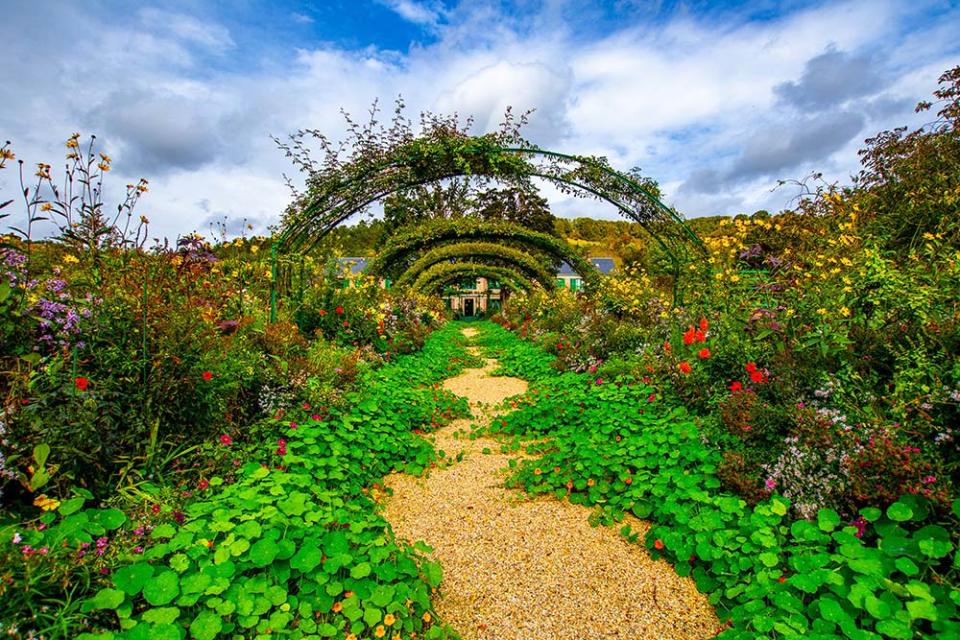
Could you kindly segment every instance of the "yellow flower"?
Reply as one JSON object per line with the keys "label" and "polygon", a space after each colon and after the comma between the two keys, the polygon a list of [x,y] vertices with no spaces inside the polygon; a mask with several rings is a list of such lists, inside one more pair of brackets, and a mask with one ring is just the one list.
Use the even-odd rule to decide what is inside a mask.
{"label": "yellow flower", "polygon": [[48,497],[44,494],[40,494],[35,499],[33,503],[35,506],[39,507],[44,511],[51,511],[57,509],[60,505],[60,501]]}
{"label": "yellow flower", "polygon": [[332,607],[332,611],[335,613],[339,613],[342,609],[342,603],[340,602],[335,602]]}
{"label": "yellow flower", "polygon": [[102,162],[97,165],[100,170],[104,172],[109,172],[110,170],[110,165],[104,162]]}
{"label": "yellow flower", "polygon": [[49,211],[52,209],[52,205],[48,202],[46,202],[41,205],[40,209],[43,211]]}
{"label": "yellow flower", "polygon": [[430,622],[432,618],[430,613],[429,612],[425,612],[422,617],[422,618],[425,623],[429,623]]}
{"label": "yellow flower", "polygon": [[821,308],[817,309],[816,313],[820,315],[824,315],[828,314],[828,310],[825,308]]}
{"label": "yellow flower", "polygon": [[65,254],[62,260],[64,263],[71,264],[77,263],[79,262],[78,258],[77,258],[71,254]]}
{"label": "yellow flower", "polygon": [[402,640],[400,634],[395,634],[392,639],[393,640]]}
{"label": "yellow flower", "polygon": [[377,638],[382,638],[385,636],[386,632],[385,628],[383,625],[379,625],[375,628],[374,635]]}
{"label": "yellow flower", "polygon": [[840,314],[844,317],[848,317],[852,314],[849,308],[845,306],[842,306],[839,310]]}
{"label": "yellow flower", "polygon": [[383,620],[385,625],[389,626],[393,625],[396,619],[395,618],[392,614],[389,613],[385,615],[384,620]]}
{"label": "yellow flower", "polygon": [[251,245],[250,250],[250,252],[254,254],[258,253],[260,247],[258,246],[260,245]]}
{"label": "yellow flower", "polygon": [[6,148],[0,148],[0,161],[5,160],[11,160],[15,159],[15,155],[10,149]]}
{"label": "yellow flower", "polygon": [[141,215],[140,218],[140,222],[143,224],[149,224],[149,220],[145,215]]}
{"label": "yellow flower", "polygon": [[351,633],[352,634],[347,635],[346,640],[357,640],[357,636],[355,634]]}

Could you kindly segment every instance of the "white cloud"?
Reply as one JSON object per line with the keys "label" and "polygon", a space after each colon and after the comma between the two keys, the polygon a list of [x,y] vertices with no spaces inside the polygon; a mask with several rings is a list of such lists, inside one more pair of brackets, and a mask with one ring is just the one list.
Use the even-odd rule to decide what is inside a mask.
{"label": "white cloud", "polygon": [[402,18],[412,23],[424,25],[435,25],[440,17],[439,12],[423,3],[412,0],[380,0],[383,4],[389,8]]}
{"label": "white cloud", "polygon": [[[360,118],[376,97],[388,111],[394,97],[403,94],[413,120],[421,109],[475,115],[477,132],[495,129],[507,104],[517,111],[537,107],[526,135],[535,143],[567,152],[604,155],[620,170],[638,165],[663,184],[668,200],[689,216],[783,207],[792,194],[770,191],[778,177],[798,177],[817,167],[842,180],[856,169],[858,138],[911,120],[909,105],[929,95],[941,71],[960,62],[947,30],[931,25],[920,35],[898,33],[905,9],[900,3],[854,2],[827,5],[763,23],[713,24],[682,13],[656,29],[632,24],[586,43],[547,15],[536,19],[537,29],[521,30],[485,3],[470,3],[442,13],[432,4],[395,0],[387,4],[405,19],[434,28],[436,43],[414,46],[404,54],[376,49],[347,50],[328,44],[284,52],[286,57],[245,70],[223,71],[208,63],[240,50],[226,26],[186,15],[146,9],[133,24],[115,25],[72,10],[52,17],[99,36],[96,42],[77,46],[53,38],[61,23],[18,30],[0,70],[0,86],[13,88],[0,116],[0,139],[12,139],[18,156],[32,162],[61,158],[63,138],[73,131],[96,132],[116,160],[113,193],[144,173],[153,187],[142,203],[156,233],[172,236],[203,227],[210,216],[256,220],[260,228],[278,219],[289,198],[281,176],[294,170],[268,137],[310,127],[335,136],[344,131],[341,106]],[[808,62],[832,48],[856,56],[871,54],[885,80],[881,94],[857,98],[817,117],[777,103],[776,87],[801,80]],[[548,187],[544,192],[560,214],[618,216],[610,205],[568,197]],[[861,133],[846,143],[803,134],[827,131],[842,111],[854,114],[837,126],[849,137],[856,116],[866,119]],[[34,50],[43,50],[58,73],[31,74],[26,64]],[[716,185],[707,190],[680,189],[694,175],[709,183],[713,171]],[[12,172],[0,173],[3,193],[16,191]]]}

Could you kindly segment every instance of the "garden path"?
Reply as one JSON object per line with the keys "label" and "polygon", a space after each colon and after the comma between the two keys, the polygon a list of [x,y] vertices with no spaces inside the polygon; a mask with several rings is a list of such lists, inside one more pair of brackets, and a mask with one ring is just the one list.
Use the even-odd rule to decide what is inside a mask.
{"label": "garden path", "polygon": [[[408,541],[425,540],[444,569],[443,594],[435,601],[437,613],[467,640],[581,640],[599,638],[643,639],[648,638],[709,638],[716,633],[720,625],[711,607],[689,579],[679,577],[666,562],[652,560],[641,545],[628,543],[614,528],[589,526],[587,508],[550,498],[531,500],[504,487],[503,482],[509,459],[523,454],[500,454],[500,443],[492,438],[468,438],[473,421],[504,412],[495,408],[505,399],[526,391],[526,382],[516,378],[490,376],[497,361],[488,359],[484,368],[469,369],[445,382],[445,388],[469,399],[474,418],[458,420],[428,436],[453,461],[463,451],[463,460],[432,471],[425,479],[396,473],[385,479],[394,496],[385,499],[385,515],[399,537]],[[644,534],[647,524],[633,519],[633,530]]]}

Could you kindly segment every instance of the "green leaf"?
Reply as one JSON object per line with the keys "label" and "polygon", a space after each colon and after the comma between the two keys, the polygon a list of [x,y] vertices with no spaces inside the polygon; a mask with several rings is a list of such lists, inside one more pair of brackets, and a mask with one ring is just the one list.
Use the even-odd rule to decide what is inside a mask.
{"label": "green leaf", "polygon": [[126,516],[121,510],[110,508],[98,512],[97,518],[101,525],[108,530],[113,530],[119,528],[127,520]]}
{"label": "green leaf", "polygon": [[841,519],[837,512],[831,509],[821,509],[817,515],[818,527],[825,532],[831,532],[840,524]]}
{"label": "green leaf", "polygon": [[875,628],[879,632],[887,636],[900,640],[907,640],[914,637],[910,626],[892,617],[891,619],[883,620],[877,623]]}
{"label": "green leaf", "polygon": [[70,515],[80,510],[83,506],[85,499],[81,497],[75,497],[77,498],[72,498],[65,501],[61,504],[58,510],[61,515],[66,516]]}
{"label": "green leaf", "polygon": [[270,539],[261,539],[252,545],[249,552],[248,557],[251,563],[256,567],[264,567],[272,563],[279,552],[279,548],[276,542]]}
{"label": "green leaf", "polygon": [[367,625],[372,627],[378,624],[382,619],[382,613],[379,608],[371,607],[364,610],[363,620]]}
{"label": "green leaf", "polygon": [[439,587],[442,581],[442,569],[440,564],[432,561],[424,561],[422,566],[429,585],[434,588]]}
{"label": "green leaf", "polygon": [[180,593],[179,583],[179,579],[176,573],[170,570],[165,570],[160,573],[153,579],[146,584],[143,589],[143,594],[146,601],[152,605],[157,606],[165,605],[171,602]]}
{"label": "green leaf", "polygon": [[113,582],[114,586],[131,596],[135,595],[141,591],[154,574],[154,568],[150,565],[146,563],[133,564],[122,567],[115,572],[113,576]]}
{"label": "green leaf", "polygon": [[913,515],[912,509],[907,505],[901,502],[896,502],[887,507],[887,515],[890,519],[899,522],[909,521]]}
{"label": "green leaf", "polygon": [[105,588],[98,591],[96,595],[84,602],[82,609],[85,612],[97,609],[116,609],[125,599],[125,593],[116,589]]}
{"label": "green leaf", "polygon": [[203,611],[192,621],[189,628],[194,640],[212,640],[219,634],[223,627],[221,619],[218,615],[210,611]]}
{"label": "green leaf", "polygon": [[297,569],[304,573],[309,573],[315,569],[321,562],[322,558],[322,554],[319,548],[313,543],[306,543],[300,547],[299,551],[290,559],[290,567]]}
{"label": "green leaf", "polygon": [[364,562],[358,564],[351,569],[350,574],[352,578],[357,579],[365,578],[371,574],[372,568],[369,562]]}
{"label": "green leaf", "polygon": [[49,445],[45,443],[42,443],[34,447],[33,452],[33,456],[35,464],[38,469],[44,467],[48,459],[51,450]]}
{"label": "green leaf", "polygon": [[146,610],[142,616],[144,621],[156,624],[171,624],[176,621],[180,614],[180,609],[176,607],[162,607]]}
{"label": "green leaf", "polygon": [[925,600],[913,600],[906,603],[906,607],[911,619],[924,619],[934,621],[938,620],[937,610],[933,602]]}
{"label": "green leaf", "polygon": [[332,625],[328,623],[323,623],[317,627],[316,633],[322,637],[331,637],[336,636],[338,632],[337,628]]}
{"label": "green leaf", "polygon": [[155,527],[151,533],[151,539],[168,538],[173,537],[176,533],[176,529],[171,523],[164,523]]}

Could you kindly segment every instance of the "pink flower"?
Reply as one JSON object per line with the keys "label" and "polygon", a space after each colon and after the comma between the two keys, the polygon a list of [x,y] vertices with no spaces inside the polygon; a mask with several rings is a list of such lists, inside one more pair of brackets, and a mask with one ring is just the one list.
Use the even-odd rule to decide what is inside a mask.
{"label": "pink flower", "polygon": [[321,419],[321,415],[319,414],[312,414],[311,416],[311,420],[318,421],[322,420]]}
{"label": "pink flower", "polygon": [[768,491],[772,491],[776,486],[777,485],[776,481],[772,478],[767,478],[765,482],[765,486]]}
{"label": "pink flower", "polygon": [[232,438],[227,434],[222,434],[219,439],[220,443],[226,446],[230,446],[233,442]]}
{"label": "pink flower", "polygon": [[849,524],[857,528],[857,530],[854,535],[858,538],[862,538],[866,528],[867,523],[862,516],[859,516]]}
{"label": "pink flower", "polygon": [[647,401],[649,402],[653,402],[656,400],[656,396],[655,393],[652,393],[648,396]]}
{"label": "pink flower", "polygon": [[289,424],[289,428],[292,430],[296,430],[298,428],[298,424],[295,422],[291,421]]}
{"label": "pink flower", "polygon": [[603,379],[598,377],[595,382],[598,386],[599,385],[603,384]]}
{"label": "pink flower", "polygon": [[209,481],[205,479],[201,479],[198,484],[198,490],[203,490],[208,489],[210,485]]}
{"label": "pink flower", "polygon": [[932,484],[936,482],[936,477],[931,475],[924,477],[923,479],[923,483],[928,484]]}

